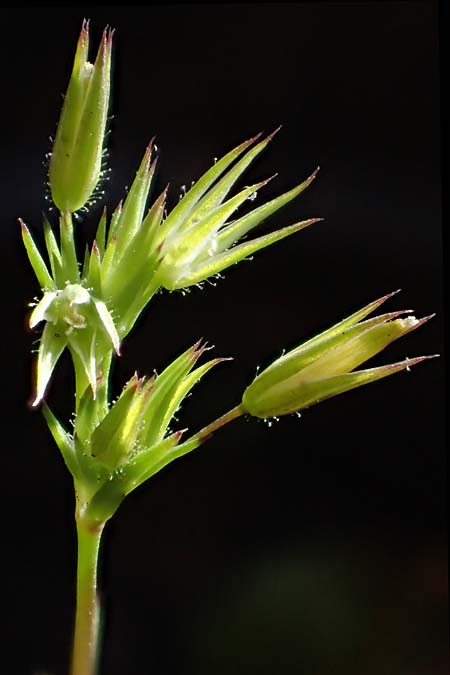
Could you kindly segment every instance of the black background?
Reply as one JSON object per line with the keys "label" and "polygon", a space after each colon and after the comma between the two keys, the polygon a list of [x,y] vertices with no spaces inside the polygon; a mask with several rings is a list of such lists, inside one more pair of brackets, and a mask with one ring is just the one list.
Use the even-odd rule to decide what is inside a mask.
{"label": "black background", "polygon": [[[71,480],[39,414],[28,411],[32,336],[23,330],[28,303],[39,290],[21,247],[16,218],[21,216],[40,240],[40,211],[46,207],[44,155],[49,151],[83,16],[91,18],[93,45],[107,23],[116,28],[110,158],[113,173],[104,200],[113,208],[130,182],[148,140],[155,133],[161,151],[155,196],[170,179],[173,204],[182,184],[190,184],[219,156],[258,131],[284,127],[240,183],[245,185],[279,172],[257,203],[295,185],[320,164],[320,176],[307,192],[260,228],[261,233],[315,215],[326,220],[256,255],[254,261],[231,268],[216,288],[157,296],[126,343],[114,377],[117,391],[136,368],[143,373],[159,368],[201,336],[215,345],[215,354],[235,357],[205,378],[183,407],[179,425],[195,430],[236,404],[256,369],[298,342],[391,290],[404,289],[385,309],[414,308],[419,316],[438,312],[432,321],[372,361],[374,365],[438,351],[442,357],[394,377],[335,398],[271,426],[253,420],[237,419],[198,451],[177,462],[129,497],[108,527],[103,549],[102,584],[105,606],[103,673],[110,675],[332,674],[441,675],[448,672],[446,535],[444,513],[443,335],[438,23],[437,5],[423,2],[320,2],[291,4],[191,5],[4,9],[0,10],[2,247],[2,485],[3,589],[1,670],[10,675],[67,674],[75,589],[75,542]],[[68,359],[63,359],[48,396],[61,415],[70,414],[72,378]],[[90,236],[101,205],[79,225],[80,241]]]}

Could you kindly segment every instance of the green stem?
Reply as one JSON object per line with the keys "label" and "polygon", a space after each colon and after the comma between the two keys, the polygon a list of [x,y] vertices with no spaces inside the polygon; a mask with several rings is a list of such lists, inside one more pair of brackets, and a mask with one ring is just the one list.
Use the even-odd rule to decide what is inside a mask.
{"label": "green stem", "polygon": [[196,438],[201,439],[201,443],[202,442],[206,441],[213,433],[226,424],[235,419],[243,415],[245,412],[240,405],[238,405],[200,430],[195,436]]}
{"label": "green stem", "polygon": [[73,283],[79,283],[79,270],[74,237],[72,215],[68,210],[67,212],[61,213],[60,222],[60,237],[62,261],[64,273],[68,276],[67,280]]}
{"label": "green stem", "polygon": [[82,520],[77,520],[78,549],[77,584],[76,614],[71,675],[95,675],[97,668],[98,647],[100,616],[100,605],[97,593],[97,574],[99,547],[104,524],[97,526],[90,526]]}

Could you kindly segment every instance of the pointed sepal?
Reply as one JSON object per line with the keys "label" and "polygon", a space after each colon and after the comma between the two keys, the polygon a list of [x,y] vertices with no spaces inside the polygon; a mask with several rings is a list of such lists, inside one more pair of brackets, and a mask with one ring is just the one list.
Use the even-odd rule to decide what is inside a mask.
{"label": "pointed sepal", "polygon": [[56,288],[55,284],[39,251],[27,227],[23,221],[19,218],[19,222],[21,226],[22,236],[23,241],[28,257],[41,288],[44,289],[54,289]]}
{"label": "pointed sepal", "polygon": [[362,371],[351,372],[356,368],[387,347],[390,343],[423,325],[431,316],[418,319],[411,315],[404,317],[399,316],[412,310],[391,312],[365,321],[360,321],[393,294],[389,294],[363,308],[322,333],[285,354],[257,376],[244,393],[241,407],[251,415],[264,418],[289,414],[306,408],[325,399],[407,368],[431,357],[419,357],[391,365]]}

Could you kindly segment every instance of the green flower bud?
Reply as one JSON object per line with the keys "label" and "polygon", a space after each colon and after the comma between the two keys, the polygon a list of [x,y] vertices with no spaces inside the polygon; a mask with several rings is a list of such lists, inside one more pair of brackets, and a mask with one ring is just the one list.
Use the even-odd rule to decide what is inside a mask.
{"label": "green flower bud", "polygon": [[401,314],[408,314],[411,310],[391,312],[362,322],[360,321],[394,294],[391,293],[372,303],[322,333],[279,358],[255,378],[243,394],[242,407],[247,413],[260,418],[274,417],[296,412],[328,398],[382,378],[438,355],[417,357],[389,365],[355,372],[350,372],[385,348],[390,343],[422,325],[432,317],[417,319],[413,316],[398,318]]}
{"label": "green flower bud", "polygon": [[100,177],[105,129],[109,105],[112,32],[105,29],[95,63],[91,63],[87,60],[89,43],[88,22],[84,21],[81,29],[72,72],[58,125],[49,167],[49,180],[53,201],[61,212],[73,212],[84,206],[92,196]]}

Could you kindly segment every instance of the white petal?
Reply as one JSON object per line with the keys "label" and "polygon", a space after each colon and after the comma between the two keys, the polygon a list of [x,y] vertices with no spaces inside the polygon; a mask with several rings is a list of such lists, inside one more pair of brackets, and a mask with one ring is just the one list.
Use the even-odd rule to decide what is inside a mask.
{"label": "white petal", "polygon": [[46,319],[45,314],[53,301],[56,297],[58,293],[54,291],[50,291],[44,293],[43,297],[34,309],[30,316],[29,321],[29,325],[31,329],[35,327],[39,323]]}
{"label": "white petal", "polygon": [[49,381],[51,377],[56,364],[64,349],[67,343],[65,337],[59,334],[55,334],[54,327],[48,322],[44,328],[42,335],[38,354],[36,391],[34,400],[31,406],[37,406],[43,398]]}
{"label": "white petal", "polygon": [[111,315],[104,302],[93,298],[93,301],[103,325],[110,338],[117,355],[120,355],[120,338]]}

